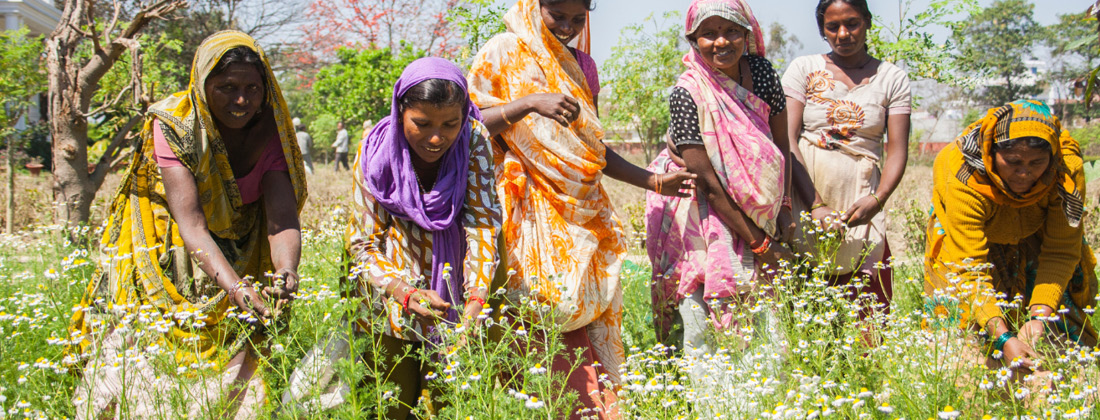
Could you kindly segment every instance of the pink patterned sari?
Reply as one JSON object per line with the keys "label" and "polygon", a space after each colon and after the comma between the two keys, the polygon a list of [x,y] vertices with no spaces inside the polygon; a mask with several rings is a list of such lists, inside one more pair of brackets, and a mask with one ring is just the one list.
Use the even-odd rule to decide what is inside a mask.
{"label": "pink patterned sari", "polygon": [[[700,130],[709,159],[725,191],[749,219],[771,236],[775,231],[783,193],[785,160],[772,138],[768,121],[770,107],[762,100],[721,73],[710,68],[696,51],[691,51],[683,59],[687,68],[676,85],[687,89],[699,109]],[[748,244],[736,236],[709,207],[705,199],[665,197],[647,192],[646,224],[648,253],[653,267],[652,296],[658,339],[667,337],[672,325],[672,319],[680,300],[702,286],[706,300],[722,299],[745,294],[753,289],[757,276],[754,257]],[[666,147],[647,169],[657,173],[680,170]],[[712,320],[719,329],[728,326],[731,316],[711,314]]]}

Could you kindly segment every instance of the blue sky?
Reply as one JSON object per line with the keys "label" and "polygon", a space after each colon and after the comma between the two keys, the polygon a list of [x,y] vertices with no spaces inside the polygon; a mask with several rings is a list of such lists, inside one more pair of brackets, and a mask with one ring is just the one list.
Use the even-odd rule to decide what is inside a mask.
{"label": "blue sky", "polygon": [[[611,49],[617,42],[622,28],[633,23],[642,21],[651,13],[657,16],[668,10],[686,11],[691,0],[594,0],[595,9],[591,16],[593,41],[592,46],[593,57],[600,65],[610,54]],[[819,37],[813,13],[817,0],[747,0],[762,27],[766,28],[773,22],[778,21],[786,27],[789,32],[797,36],[804,46],[803,55],[827,51],[827,44]],[[1035,18],[1040,24],[1047,25],[1057,21],[1057,15],[1084,11],[1094,0],[1031,0],[1035,6]],[[877,20],[898,21],[899,5],[911,1],[912,14],[927,6],[930,0],[869,0],[869,5]],[[980,6],[988,6],[993,0],[979,0]],[[679,27],[683,26],[682,19],[671,23]],[[941,35],[945,39],[948,32],[944,30]]]}

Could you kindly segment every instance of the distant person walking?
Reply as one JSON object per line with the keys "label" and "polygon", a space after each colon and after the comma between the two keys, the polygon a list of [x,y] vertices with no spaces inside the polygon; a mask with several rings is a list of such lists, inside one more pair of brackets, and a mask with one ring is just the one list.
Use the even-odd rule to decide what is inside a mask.
{"label": "distant person walking", "polygon": [[338,122],[337,128],[338,128],[336,139],[332,146],[335,150],[334,171],[339,171],[340,164],[343,163],[345,170],[350,170],[347,159],[349,148],[349,136],[346,130],[343,122]]}
{"label": "distant person walking", "polygon": [[314,171],[311,158],[312,138],[305,130],[299,118],[294,118],[292,122],[296,131],[297,143],[301,151],[304,167],[307,174],[312,175]]}

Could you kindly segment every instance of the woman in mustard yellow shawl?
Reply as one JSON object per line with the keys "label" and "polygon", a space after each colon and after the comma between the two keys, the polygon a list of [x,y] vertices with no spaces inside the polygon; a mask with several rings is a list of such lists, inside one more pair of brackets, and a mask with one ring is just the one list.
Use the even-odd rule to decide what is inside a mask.
{"label": "woman in mustard yellow shawl", "polygon": [[1019,101],[989,110],[985,117],[974,123],[937,156],[934,166],[933,208],[927,231],[925,293],[930,311],[963,327],[984,331],[987,338],[984,346],[992,357],[986,363],[994,367],[1019,359],[1020,367],[1031,369],[1037,367],[1036,345],[1045,340],[1054,348],[1077,345],[1091,348],[1097,344],[1097,332],[1088,318],[1096,304],[1097,282],[1093,252],[1084,240],[1082,225],[1084,187],[1083,164],[1078,143],[1062,127],[1046,105],[1036,101]]}
{"label": "woman in mustard yellow shawl", "polygon": [[[510,270],[507,282],[510,300],[529,295],[554,308],[563,329],[567,354],[581,349],[584,362],[569,378],[568,385],[579,394],[581,406],[593,410],[608,400],[592,393],[610,395],[600,382],[601,374],[617,384],[619,377],[618,368],[624,357],[620,333],[622,296],[618,273],[627,248],[621,224],[600,181],[605,174],[636,186],[668,195],[686,196],[693,175],[683,171],[656,175],[631,164],[603,144],[604,133],[597,115],[596,96],[599,86],[595,63],[583,50],[590,0],[520,0],[504,17],[508,31],[491,39],[477,54],[469,75],[470,96],[482,111],[485,124],[494,137],[498,196],[503,213],[502,225],[507,254],[502,260]],[[571,366],[571,362],[555,363],[554,369]],[[579,38],[580,49],[568,46]]]}
{"label": "woman in mustard yellow shawl", "polygon": [[73,361],[85,361],[83,381],[74,394],[78,418],[97,418],[106,414],[126,418],[255,418],[266,396],[257,371],[257,343],[296,289],[301,243],[298,214],[307,195],[302,161],[284,99],[262,49],[252,38],[242,32],[222,31],[207,38],[197,50],[192,69],[190,86],[151,107],[132,163],[111,206],[102,240],[103,261],[73,319]]}

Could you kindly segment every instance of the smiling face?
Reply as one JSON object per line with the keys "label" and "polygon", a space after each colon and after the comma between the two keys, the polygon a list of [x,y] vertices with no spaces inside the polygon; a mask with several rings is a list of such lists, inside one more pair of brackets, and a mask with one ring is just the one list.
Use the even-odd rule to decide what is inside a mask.
{"label": "smiling face", "polygon": [[842,1],[836,1],[825,10],[822,28],[823,35],[835,54],[846,57],[862,52],[866,44],[867,31],[871,23],[853,7]]}
{"label": "smiling face", "polygon": [[712,67],[728,75],[732,75],[735,71],[741,56],[746,52],[746,38],[748,31],[744,28],[726,19],[716,16],[711,16],[702,21],[692,36],[698,46],[698,50],[703,59]]}
{"label": "smiling face", "polygon": [[568,0],[553,4],[540,6],[541,13],[544,24],[557,39],[566,45],[578,36],[582,31],[586,23],[588,10],[581,0]]}
{"label": "smiling face", "polygon": [[264,97],[264,88],[262,76],[256,66],[250,64],[236,63],[230,65],[223,71],[206,79],[204,89],[207,101],[212,115],[217,123],[225,128],[234,129],[244,128],[262,108]]}
{"label": "smiling face", "polygon": [[436,163],[452,145],[462,129],[463,105],[448,105],[438,106],[428,103],[415,103],[403,109],[402,118],[404,134],[410,148],[413,152],[412,157],[414,166],[422,168]]}
{"label": "smiling face", "polygon": [[1050,165],[1051,154],[1049,150],[1031,147],[1024,142],[1019,142],[1015,146],[994,152],[994,169],[1011,191],[1021,195],[1029,192],[1039,179],[1046,171]]}

